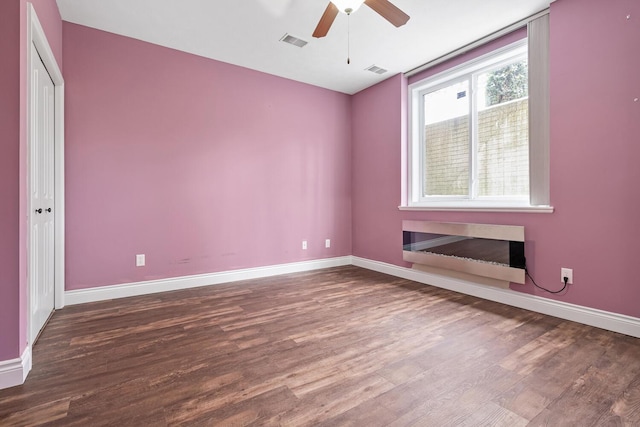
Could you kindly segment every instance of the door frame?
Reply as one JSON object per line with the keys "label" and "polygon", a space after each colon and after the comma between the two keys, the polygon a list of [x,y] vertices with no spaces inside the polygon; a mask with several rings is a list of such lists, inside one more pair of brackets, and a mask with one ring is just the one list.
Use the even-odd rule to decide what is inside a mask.
{"label": "door frame", "polygon": [[30,181],[31,171],[31,157],[30,153],[32,129],[36,124],[32,119],[31,108],[32,78],[34,65],[31,60],[32,49],[36,49],[54,84],[54,95],[55,99],[54,112],[54,210],[55,214],[54,225],[54,237],[55,241],[54,252],[54,309],[64,308],[65,270],[65,224],[64,163],[64,79],[32,3],[27,3],[27,75],[26,79],[27,89],[26,107],[27,111],[27,207],[28,211],[27,240],[27,270],[28,278],[27,301],[27,330],[28,347],[30,351],[36,337],[31,334],[31,294],[34,287],[33,282],[31,248],[30,240],[32,221],[32,206]]}

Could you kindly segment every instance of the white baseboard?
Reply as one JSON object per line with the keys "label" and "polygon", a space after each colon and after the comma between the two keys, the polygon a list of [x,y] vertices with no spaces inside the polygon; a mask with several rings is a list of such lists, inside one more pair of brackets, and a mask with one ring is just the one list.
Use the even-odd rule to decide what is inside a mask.
{"label": "white baseboard", "polygon": [[[640,338],[640,319],[633,317],[544,298],[507,289],[502,289],[394,265],[353,256],[332,258],[199,275],[132,283],[89,289],[66,291],[65,302],[69,305],[204,286],[320,269],[340,266],[351,265],[434,286],[572,321]],[[0,361],[0,390],[23,384],[32,367],[31,347],[27,346],[20,358]]]}
{"label": "white baseboard", "polygon": [[31,347],[27,346],[20,358],[2,361],[0,361],[0,390],[3,389],[16,386],[23,384],[32,366]]}
{"label": "white baseboard", "polygon": [[581,306],[506,289],[502,289],[429,273],[353,256],[353,265],[375,271],[410,280],[501,303],[568,320],[640,338],[640,319],[633,317]]}
{"label": "white baseboard", "polygon": [[[640,338],[640,319],[633,317],[554,300],[507,289],[503,289],[445,276],[429,273],[381,262],[353,256],[340,257],[214,273],[156,280],[70,291],[65,292],[65,303],[70,305],[191,288],[314,270],[339,266],[352,265],[410,280],[525,309]],[[2,384],[2,376],[4,372],[24,371],[19,358],[11,361],[0,362],[0,389]],[[31,366],[31,356],[29,352],[28,356],[29,370]]]}
{"label": "white baseboard", "polygon": [[70,305],[149,294],[232,282],[314,270],[348,265],[352,264],[352,256],[339,257],[268,266],[206,274],[147,281],[68,291],[65,292],[65,304]]}

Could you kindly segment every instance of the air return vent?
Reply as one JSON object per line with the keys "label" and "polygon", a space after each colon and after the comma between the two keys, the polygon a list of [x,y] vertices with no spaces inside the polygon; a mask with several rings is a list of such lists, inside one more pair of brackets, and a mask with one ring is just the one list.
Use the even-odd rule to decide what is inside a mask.
{"label": "air return vent", "polygon": [[383,74],[387,72],[388,70],[382,68],[375,65],[371,65],[371,66],[365,69],[365,70],[370,71],[377,74]]}
{"label": "air return vent", "polygon": [[280,40],[280,41],[291,44],[300,48],[305,46],[308,42],[288,34],[285,34]]}

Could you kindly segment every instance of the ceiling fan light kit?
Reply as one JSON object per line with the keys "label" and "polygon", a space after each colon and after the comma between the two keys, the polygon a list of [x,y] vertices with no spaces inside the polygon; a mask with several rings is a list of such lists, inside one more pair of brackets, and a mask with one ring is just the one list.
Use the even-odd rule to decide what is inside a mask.
{"label": "ceiling fan light kit", "polygon": [[346,14],[350,14],[358,10],[358,9],[364,2],[364,0],[331,0],[331,2],[337,7],[339,11]]}

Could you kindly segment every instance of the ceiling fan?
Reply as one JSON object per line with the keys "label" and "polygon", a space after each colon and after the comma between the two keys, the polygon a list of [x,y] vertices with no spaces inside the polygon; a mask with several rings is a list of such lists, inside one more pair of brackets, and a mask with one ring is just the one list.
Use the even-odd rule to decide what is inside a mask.
{"label": "ceiling fan", "polygon": [[364,3],[392,24],[397,27],[404,25],[411,17],[387,0],[331,0],[321,18],[313,34],[313,37],[320,38],[326,36],[338,13],[342,12],[348,15],[354,12]]}

